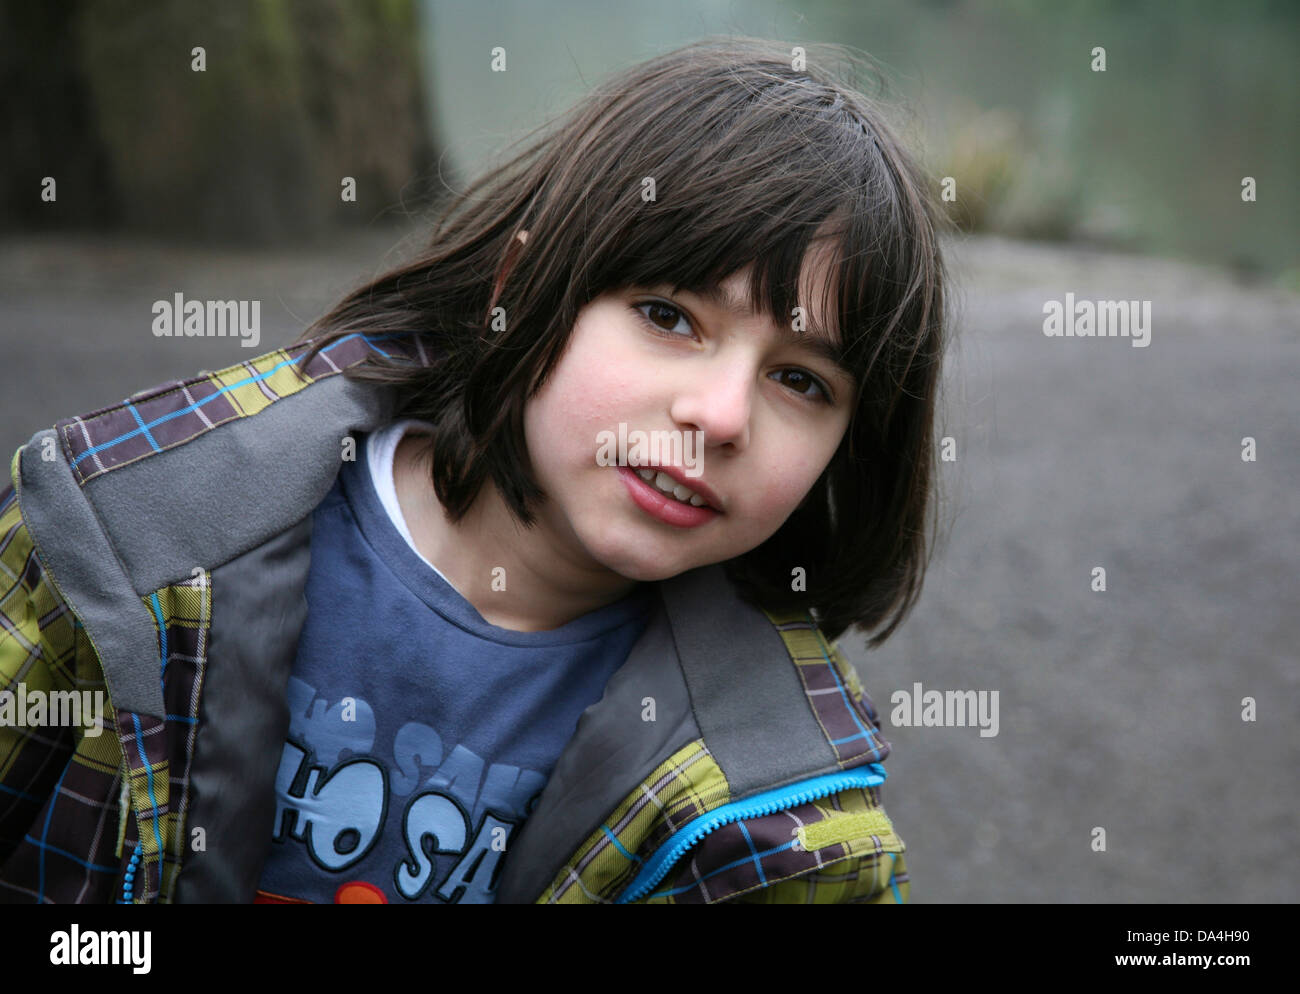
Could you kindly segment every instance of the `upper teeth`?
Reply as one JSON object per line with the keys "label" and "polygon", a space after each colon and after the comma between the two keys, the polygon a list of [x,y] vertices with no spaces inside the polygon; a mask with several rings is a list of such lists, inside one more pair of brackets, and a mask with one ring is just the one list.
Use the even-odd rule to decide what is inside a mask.
{"label": "upper teeth", "polygon": [[656,472],[650,469],[642,468],[635,471],[645,481],[664,493],[672,495],[679,501],[688,502],[694,506],[701,506],[707,503],[702,497],[662,472]]}

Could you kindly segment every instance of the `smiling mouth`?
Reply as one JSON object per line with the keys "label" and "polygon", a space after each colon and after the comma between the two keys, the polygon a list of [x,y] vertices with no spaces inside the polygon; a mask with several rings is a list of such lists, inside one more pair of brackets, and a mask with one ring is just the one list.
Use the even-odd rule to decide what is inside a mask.
{"label": "smiling mouth", "polygon": [[635,473],[644,481],[658,491],[677,500],[682,503],[697,507],[711,507],[708,501],[702,496],[683,484],[679,483],[667,474],[652,468],[643,467],[634,469]]}
{"label": "smiling mouth", "polygon": [[[663,523],[683,529],[690,529],[705,525],[719,517],[723,513],[708,503],[691,505],[689,497],[685,500],[656,486],[653,480],[648,481],[641,476],[642,469],[655,474],[655,480],[661,473],[654,467],[641,467],[619,466],[617,470],[633,503],[649,516]],[[683,484],[684,489],[691,490]]]}

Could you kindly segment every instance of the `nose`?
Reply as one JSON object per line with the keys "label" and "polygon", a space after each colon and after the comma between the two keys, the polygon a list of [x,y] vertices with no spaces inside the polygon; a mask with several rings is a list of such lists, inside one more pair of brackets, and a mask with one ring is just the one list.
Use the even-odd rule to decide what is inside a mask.
{"label": "nose", "polygon": [[727,445],[740,452],[748,446],[755,373],[752,366],[733,357],[729,360],[719,359],[681,376],[669,413],[675,423],[682,426],[683,430],[704,431],[704,445],[712,447]]}

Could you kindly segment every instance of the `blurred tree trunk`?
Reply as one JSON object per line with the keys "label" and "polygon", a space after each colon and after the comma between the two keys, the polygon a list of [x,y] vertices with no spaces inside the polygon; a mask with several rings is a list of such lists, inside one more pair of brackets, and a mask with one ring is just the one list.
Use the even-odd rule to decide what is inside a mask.
{"label": "blurred tree trunk", "polygon": [[[109,225],[118,220],[119,213],[109,156],[96,127],[89,86],[76,51],[74,24],[81,0],[48,0],[34,4],[23,0],[0,1],[0,187],[4,206],[0,213],[0,221],[5,227],[56,228],[74,225]],[[57,200],[48,203],[41,199],[42,180],[49,175],[56,180]]]}
{"label": "blurred tree trunk", "polygon": [[[185,0],[103,0],[29,4],[19,0],[7,8],[4,25],[21,29],[7,40],[29,75],[21,89],[35,96],[57,81],[56,93],[17,109],[37,138],[41,153],[4,178],[38,209],[23,211],[22,221],[40,221],[39,174],[58,178],[60,216],[89,224],[116,218],[124,228],[171,236],[262,242],[319,235],[338,224],[366,224],[392,206],[428,192],[413,182],[432,162],[420,88],[416,13],[411,0],[365,3],[342,0],[230,0],[204,5]],[[87,170],[75,152],[85,147],[100,149],[99,164]],[[342,201],[342,179],[356,180],[356,203]],[[196,47],[204,49],[205,71],[193,70]],[[119,210],[107,215],[93,204],[104,199]]]}

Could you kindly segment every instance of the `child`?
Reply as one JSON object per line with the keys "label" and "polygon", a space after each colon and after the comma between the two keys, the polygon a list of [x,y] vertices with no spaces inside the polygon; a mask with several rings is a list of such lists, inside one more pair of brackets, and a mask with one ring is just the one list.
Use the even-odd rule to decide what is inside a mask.
{"label": "child", "polygon": [[[806,70],[771,42],[701,41],[633,68],[598,89],[555,128],[448,206],[424,255],[351,294],[290,347],[39,431],[11,460],[12,487],[0,494],[0,687],[11,692],[0,730],[0,895],[13,902],[902,902],[909,892],[901,842],[879,804],[886,744],[872,705],[830,641],[854,624],[882,643],[912,608],[924,574],[934,408],[944,342],[943,269],[926,181],[870,103],[818,61],[838,50],[813,46]],[[106,705],[69,719],[70,690]]]}

